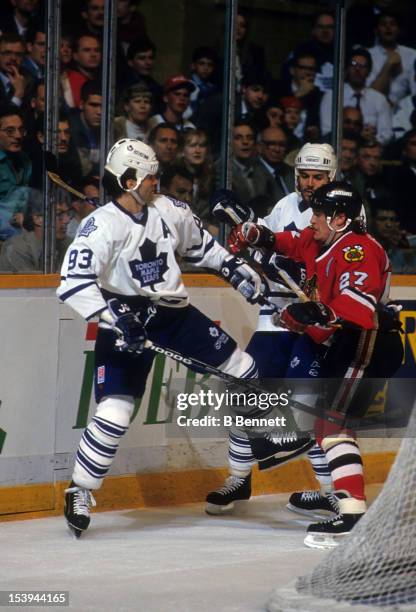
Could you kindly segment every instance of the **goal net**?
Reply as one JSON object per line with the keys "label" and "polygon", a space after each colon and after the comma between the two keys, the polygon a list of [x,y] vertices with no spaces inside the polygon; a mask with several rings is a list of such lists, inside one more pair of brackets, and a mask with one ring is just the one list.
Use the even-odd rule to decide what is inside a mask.
{"label": "goal net", "polygon": [[416,610],[416,409],[413,413],[399,451],[382,491],[350,534],[308,575],[299,578],[293,586],[275,590],[268,604],[269,612],[284,612],[294,610],[310,612],[335,609],[339,611],[350,610],[357,612],[364,610]]}

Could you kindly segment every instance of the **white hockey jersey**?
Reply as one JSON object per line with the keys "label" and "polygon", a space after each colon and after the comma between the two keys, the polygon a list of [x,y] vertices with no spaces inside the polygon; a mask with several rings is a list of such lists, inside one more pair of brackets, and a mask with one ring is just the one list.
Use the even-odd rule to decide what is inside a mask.
{"label": "white hockey jersey", "polygon": [[[299,231],[309,226],[312,213],[312,209],[303,202],[296,192],[292,192],[280,200],[274,207],[270,214],[263,218],[259,218],[257,223],[264,225],[274,232],[286,231]],[[296,301],[296,295],[291,292],[286,286],[267,279],[270,295],[270,301],[281,309],[289,303]],[[256,331],[268,332],[287,331],[287,329],[273,325],[271,319],[272,307],[262,306],[260,310]],[[256,261],[260,261],[261,256],[258,251],[255,256]]]}
{"label": "white hockey jersey", "polygon": [[157,196],[152,204],[144,207],[141,213],[134,215],[128,212],[116,202],[110,202],[95,211],[82,221],[76,236],[65,256],[62,268],[61,282],[56,295],[88,320],[107,307],[101,290],[124,296],[141,296],[149,298],[155,304],[172,307],[182,307],[188,304],[189,298],[181,277],[181,272],[175,257],[175,252],[194,265],[219,270],[222,262],[229,253],[203,228],[199,219],[195,217],[187,204],[164,196]]}

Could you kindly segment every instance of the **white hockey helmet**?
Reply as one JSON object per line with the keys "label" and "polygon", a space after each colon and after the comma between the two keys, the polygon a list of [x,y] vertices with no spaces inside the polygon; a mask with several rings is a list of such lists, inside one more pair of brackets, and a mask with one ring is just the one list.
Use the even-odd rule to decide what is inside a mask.
{"label": "white hockey helmet", "polygon": [[[115,176],[120,187],[126,191],[133,191],[138,188],[145,177],[149,175],[154,175],[157,173],[159,164],[155,153],[151,147],[141,141],[134,139],[126,138],[117,141],[112,147],[107,155],[105,169]],[[137,183],[133,189],[127,190],[120,182],[120,177],[130,168],[134,169]]]}
{"label": "white hockey helmet", "polygon": [[299,194],[298,187],[298,182],[299,170],[311,170],[328,171],[329,181],[333,181],[335,177],[337,169],[337,160],[335,152],[331,145],[327,144],[320,144],[306,143],[299,151],[295,159],[295,185],[297,193]]}

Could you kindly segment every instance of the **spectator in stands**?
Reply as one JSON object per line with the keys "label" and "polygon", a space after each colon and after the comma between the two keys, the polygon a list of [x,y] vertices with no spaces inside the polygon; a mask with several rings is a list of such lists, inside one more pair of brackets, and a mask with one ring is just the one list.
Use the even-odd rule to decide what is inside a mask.
{"label": "spectator in stands", "polygon": [[193,51],[191,67],[191,79],[194,84],[195,88],[191,94],[190,105],[192,113],[195,113],[200,105],[209,97],[216,93],[219,89],[212,79],[218,63],[218,57],[214,48],[206,47],[198,47]]}
{"label": "spectator in stands", "polygon": [[191,206],[192,205],[193,191],[193,175],[184,167],[181,165],[173,164],[165,169],[160,178],[160,193],[174,198],[180,201],[185,202]]}
{"label": "spectator in stands", "polygon": [[76,185],[77,190],[84,194],[89,200],[85,200],[77,198],[73,199],[71,204],[73,215],[66,228],[66,234],[70,239],[74,239],[81,221],[96,209],[96,206],[99,200],[99,180],[96,176],[88,175],[81,182]]}
{"label": "spectator in stands", "polygon": [[209,146],[207,134],[202,130],[196,129],[186,130],[183,136],[183,147],[179,162],[189,171],[193,178],[193,185],[194,191],[192,201],[192,209],[203,221],[207,221],[210,216],[210,210],[209,199],[215,187],[215,174],[213,161]]}
{"label": "spectator in stands", "polygon": [[21,113],[17,107],[12,105],[8,106],[4,106],[0,108],[0,224],[0,239],[3,240],[16,232],[10,222],[15,212],[13,203],[8,199],[9,194],[17,187],[29,185],[32,169],[32,165],[28,156],[23,152],[22,147],[25,131],[24,123]]}
{"label": "spectator in stands", "polygon": [[394,0],[362,0],[359,2],[355,2],[348,8],[346,24],[347,47],[348,51],[354,47],[365,47],[369,48],[375,45],[375,27],[377,18],[380,12],[389,8]]}
{"label": "spectator in stands", "polygon": [[[65,113],[61,111],[58,118],[57,147],[58,173],[67,183],[72,184],[82,176],[82,169],[81,160],[76,146],[71,136],[70,125],[68,117]],[[30,147],[26,149],[32,161],[33,168],[31,181],[30,185],[38,189],[43,189],[43,181],[45,169],[43,163],[43,158],[42,154],[44,142],[44,116],[42,112],[38,117],[35,123],[35,138]]]}
{"label": "spectator in stands", "polygon": [[358,149],[360,142],[360,138],[353,130],[344,130],[341,143],[340,170],[342,180],[345,180],[351,183],[353,183],[358,161]]}
{"label": "spectator in stands", "polygon": [[[398,103],[393,115],[392,123],[395,139],[398,140],[408,131],[416,127],[416,95],[409,95],[404,98]],[[415,65],[415,73],[414,77],[416,80],[416,62]]]}
{"label": "spectator in stands", "polygon": [[61,70],[64,70],[70,66],[72,62],[73,52],[73,40],[71,36],[66,34],[62,34],[60,41],[60,60]]}
{"label": "spectator in stands", "polygon": [[273,98],[269,98],[262,110],[263,118],[260,122],[262,130],[266,127],[281,127],[283,124],[284,110],[281,104]]}
{"label": "spectator in stands", "polygon": [[367,79],[367,85],[387,96],[391,103],[395,105],[402,99],[411,93],[416,94],[416,85],[413,78],[414,74],[414,66],[416,59],[416,50],[402,45],[398,44],[400,29],[397,15],[391,11],[383,11],[376,18],[376,44],[369,49],[372,59],[372,70]]}
{"label": "spectator in stands", "polygon": [[83,20],[83,24],[81,27],[81,33],[86,34],[90,34],[102,38],[102,32],[104,24],[104,14],[105,0],[85,0],[83,3],[83,8],[81,12],[81,16]]}
{"label": "spectator in stands", "polygon": [[319,126],[319,112],[322,96],[322,92],[315,84],[315,80],[317,68],[317,62],[313,55],[305,53],[300,53],[293,56],[290,67],[291,81],[281,81],[275,82],[272,90],[274,95],[278,98],[290,97],[294,96],[299,99],[302,105],[301,120],[297,129],[296,135],[302,139],[307,141],[316,142],[319,138],[320,131]]}
{"label": "spectator in stands", "polygon": [[345,106],[343,109],[343,131],[347,130],[355,133],[357,137],[361,137],[363,128],[363,118],[361,110],[357,108],[349,106]]}
{"label": "spectator in stands", "polygon": [[143,81],[152,94],[153,106],[153,114],[159,113],[163,106],[163,87],[153,78],[152,74],[155,62],[156,54],[156,46],[148,37],[135,39],[130,45],[127,54],[127,61],[129,68],[125,78],[125,82],[120,84],[123,88]]}
{"label": "spectator in stands", "polygon": [[315,85],[323,92],[327,91],[332,89],[333,69],[334,43],[334,28],[335,26],[334,15],[330,12],[324,10],[316,14],[312,27],[310,40],[304,42],[297,46],[293,52],[285,62],[282,69],[281,77],[283,81],[290,83],[291,78],[290,69],[294,57],[314,57],[316,66]]}
{"label": "spectator in stands", "polygon": [[392,194],[388,188],[387,178],[383,170],[382,159],[382,145],[375,140],[374,142],[362,142],[358,148],[358,159],[357,172],[354,173],[353,181],[353,185],[360,193],[367,203],[366,210],[368,223],[371,219],[372,209],[375,205],[375,202],[380,199],[390,199]]}
{"label": "spectator in stands", "polygon": [[33,85],[33,78],[22,68],[22,64],[25,53],[25,43],[22,37],[17,34],[5,33],[0,36],[0,103],[6,102],[11,103],[19,107],[23,104],[25,96],[27,96],[31,90]]}
{"label": "spectator in stands", "polygon": [[159,162],[159,172],[160,174],[168,168],[171,164],[175,163],[179,148],[179,134],[174,125],[167,123],[161,123],[154,127],[149,134],[148,141],[149,145],[153,148]]}
{"label": "spectator in stands", "polygon": [[[0,252],[0,271],[4,273],[38,273],[43,271],[43,208],[41,198],[39,201],[32,203],[25,215],[23,223],[23,229],[21,233],[6,240]],[[66,251],[71,241],[66,235],[67,226],[70,220],[70,210],[68,194],[63,194],[58,200],[56,207],[55,235],[56,239],[55,248],[55,259],[53,267],[54,272],[59,270]]]}
{"label": "spectator in stands", "polygon": [[260,76],[264,79],[268,77],[268,71],[266,66],[265,53],[263,47],[249,40],[249,22],[247,14],[244,10],[239,7],[236,22],[236,88],[237,92],[241,91],[243,77],[249,74],[256,74]]}
{"label": "spectator in stands", "polygon": [[100,133],[102,106],[101,84],[97,81],[86,81],[81,88],[81,99],[79,111],[74,110],[69,117],[71,134],[75,145],[77,147],[82,167],[82,175],[85,176],[89,174],[99,174]]}
{"label": "spectator in stands", "polygon": [[260,127],[260,123],[264,108],[268,100],[269,94],[269,84],[266,79],[256,72],[247,72],[242,78],[241,95],[236,95],[235,119],[248,121],[256,128]]}
{"label": "spectator in stands", "polygon": [[13,0],[10,3],[10,10],[3,15],[2,14],[0,25],[0,32],[5,33],[17,34],[26,40],[26,35],[29,30],[36,28],[39,21],[39,0]]}
{"label": "spectator in stands", "polygon": [[371,226],[371,232],[387,251],[392,268],[393,273],[412,274],[416,273],[416,250],[410,247],[406,231],[402,228],[394,206],[390,200],[386,199],[377,201],[374,211],[373,220]]}
{"label": "spectator in stands", "polygon": [[117,38],[122,46],[124,53],[127,53],[128,47],[134,40],[138,38],[142,39],[147,36],[147,31],[145,18],[143,16],[137,9],[138,0],[117,0]]}
{"label": "spectator in stands", "polygon": [[25,110],[24,119],[27,135],[25,141],[25,143],[29,141],[29,144],[36,138],[35,123],[40,114],[44,113],[45,107],[45,81],[42,79],[37,82],[30,98],[28,108]]}
{"label": "spectator in stands", "polygon": [[402,165],[392,167],[389,171],[389,186],[394,195],[395,208],[398,214],[403,227],[412,234],[416,234],[416,129],[413,129],[406,133],[401,142],[401,153]]}
{"label": "spectator in stands", "polygon": [[45,32],[39,29],[33,29],[28,32],[26,37],[27,49],[27,53],[22,63],[22,68],[33,77],[35,81],[43,79],[45,71],[46,53],[46,37]]}
{"label": "spectator in stands", "polygon": [[267,193],[262,194],[263,217],[283,197],[295,190],[293,169],[284,162],[287,151],[287,140],[286,135],[282,128],[274,128],[268,127],[260,132],[258,136],[258,149],[259,155],[256,161],[256,169],[263,177],[270,189]]}
{"label": "spectator in stands", "polygon": [[301,139],[298,135],[297,129],[300,123],[301,119],[302,104],[300,100],[294,96],[289,96],[287,97],[281,98],[280,102],[284,110],[283,124],[282,126],[285,131],[287,138],[287,152],[290,152],[296,149],[299,149],[301,145]]}
{"label": "spectator in stands", "polygon": [[[259,216],[263,216],[264,211],[268,209],[270,196],[274,189],[274,178],[264,171],[263,166],[259,164],[256,154],[256,134],[251,124],[244,121],[234,123],[232,136],[233,154],[232,177],[232,189],[236,194],[239,200],[243,203],[251,206]],[[217,184],[218,187],[222,187],[221,183],[218,175]]]}
{"label": "spectator in stands", "polygon": [[147,138],[150,130],[149,121],[152,110],[152,96],[150,91],[143,81],[129,87],[124,93],[121,101],[123,108],[124,114],[115,118],[113,123],[114,129],[114,140],[116,141],[125,137],[137,139],[147,143]]}
{"label": "spectator in stands", "polygon": [[101,44],[99,38],[93,35],[83,35],[75,39],[73,55],[73,59],[75,64],[75,69],[66,70],[63,75],[62,86],[65,93],[64,97],[67,104],[70,108],[80,108],[81,100],[81,88],[86,82],[97,79],[102,59],[101,48]]}
{"label": "spectator in stands", "polygon": [[[344,88],[344,97],[343,106],[352,106],[361,110],[364,122],[363,137],[368,140],[376,138],[383,145],[387,144],[392,138],[392,112],[386,97],[378,91],[366,87],[366,80],[372,69],[372,63],[371,56],[366,49],[354,49],[347,60],[346,81]],[[331,120],[332,92],[328,91],[324,95],[321,104],[320,112],[321,118],[321,130],[324,137],[331,131]]]}
{"label": "spectator in stands", "polygon": [[195,90],[195,86],[193,82],[183,75],[175,75],[168,78],[164,87],[164,95],[163,99],[165,106],[162,113],[154,115],[150,120],[150,124],[151,128],[161,123],[170,123],[174,125],[179,132],[196,127],[190,120],[184,118],[184,114],[188,107],[191,93]]}

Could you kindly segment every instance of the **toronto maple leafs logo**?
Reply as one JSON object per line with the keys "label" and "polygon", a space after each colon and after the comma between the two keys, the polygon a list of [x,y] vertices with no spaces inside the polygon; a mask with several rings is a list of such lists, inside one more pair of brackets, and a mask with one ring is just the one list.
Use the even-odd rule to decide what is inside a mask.
{"label": "toronto maple leafs logo", "polygon": [[209,332],[212,337],[218,337],[219,335],[219,330],[215,327],[209,327]]}
{"label": "toronto maple leafs logo", "polygon": [[84,236],[87,237],[93,232],[98,229],[96,225],[95,226],[95,221],[94,217],[91,217],[79,231],[78,233],[78,237]]}
{"label": "toronto maple leafs logo", "polygon": [[161,253],[157,255],[156,243],[147,238],[139,249],[141,260],[135,259],[128,262],[132,273],[133,278],[137,279],[140,283],[141,287],[150,287],[153,291],[155,290],[154,285],[165,280],[163,277],[168,270],[167,261],[167,253]]}

